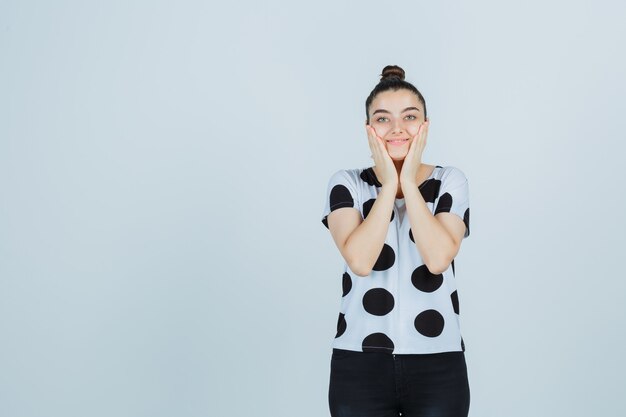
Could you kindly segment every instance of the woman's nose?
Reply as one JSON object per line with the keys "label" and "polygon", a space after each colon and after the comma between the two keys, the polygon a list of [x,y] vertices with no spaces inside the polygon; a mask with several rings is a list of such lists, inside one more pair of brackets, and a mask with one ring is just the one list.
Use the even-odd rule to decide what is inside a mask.
{"label": "woman's nose", "polygon": [[393,125],[392,129],[394,133],[399,132],[403,130],[403,124],[401,120],[396,120]]}

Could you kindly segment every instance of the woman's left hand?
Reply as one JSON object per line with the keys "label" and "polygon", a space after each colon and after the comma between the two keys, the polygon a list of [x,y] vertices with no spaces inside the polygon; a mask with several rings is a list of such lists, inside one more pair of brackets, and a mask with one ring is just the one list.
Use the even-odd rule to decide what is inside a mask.
{"label": "woman's left hand", "polygon": [[421,124],[416,135],[411,140],[410,146],[404,161],[399,178],[400,184],[417,184],[417,175],[420,167],[423,150],[425,148],[429,124],[429,120],[428,120]]}

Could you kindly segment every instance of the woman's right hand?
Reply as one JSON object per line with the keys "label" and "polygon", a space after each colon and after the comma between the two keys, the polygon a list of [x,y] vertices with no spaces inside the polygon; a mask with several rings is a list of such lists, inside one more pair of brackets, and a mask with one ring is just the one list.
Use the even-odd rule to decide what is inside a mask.
{"label": "woman's right hand", "polygon": [[378,136],[374,128],[370,125],[365,124],[368,137],[368,141],[376,167],[376,176],[381,184],[384,185],[388,184],[397,186],[399,180],[396,168],[385,146],[383,139]]}

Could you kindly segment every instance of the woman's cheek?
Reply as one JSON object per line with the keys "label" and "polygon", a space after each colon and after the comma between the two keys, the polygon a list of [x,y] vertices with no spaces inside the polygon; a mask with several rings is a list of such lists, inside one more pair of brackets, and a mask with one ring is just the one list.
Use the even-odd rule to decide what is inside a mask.
{"label": "woman's cheek", "polygon": [[412,137],[414,136],[419,132],[420,124],[417,124],[412,126],[410,127],[412,128],[408,129],[409,133],[411,136]]}
{"label": "woman's cheek", "polygon": [[372,125],[374,128],[376,132],[379,137],[384,138],[386,135],[388,130],[383,124],[379,123],[373,123]]}

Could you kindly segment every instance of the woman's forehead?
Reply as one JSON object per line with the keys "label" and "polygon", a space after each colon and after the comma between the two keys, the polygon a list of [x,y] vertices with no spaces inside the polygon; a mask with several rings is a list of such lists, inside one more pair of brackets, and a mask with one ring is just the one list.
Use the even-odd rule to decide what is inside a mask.
{"label": "woman's forehead", "polygon": [[416,107],[423,111],[423,107],[415,94],[410,91],[402,89],[404,90],[392,91],[386,91],[379,94],[376,97],[372,102],[370,110],[373,112],[379,109],[387,110],[393,112],[400,112],[409,107]]}

